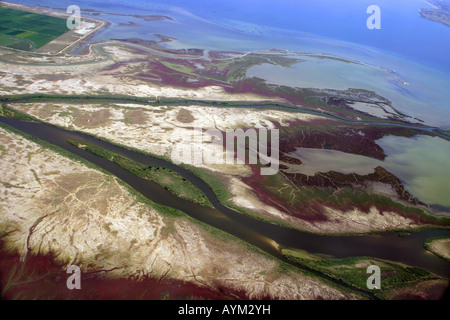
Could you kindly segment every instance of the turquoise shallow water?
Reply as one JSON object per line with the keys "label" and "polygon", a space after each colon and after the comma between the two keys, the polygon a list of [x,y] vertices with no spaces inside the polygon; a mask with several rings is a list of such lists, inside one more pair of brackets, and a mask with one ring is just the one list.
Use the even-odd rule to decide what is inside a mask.
{"label": "turquoise shallow water", "polygon": [[386,168],[405,182],[405,186],[412,194],[416,195],[423,201],[430,204],[436,204],[450,208],[450,199],[449,195],[450,187],[450,142],[437,137],[421,136],[417,136],[412,139],[400,137],[387,136],[377,142],[383,149],[388,156],[385,161]]}
{"label": "turquoise shallow water", "polygon": [[[311,47],[314,41],[316,47],[334,47],[333,51],[345,50],[345,54],[358,54],[362,57],[371,58],[370,53],[361,47],[376,48],[383,51],[401,55],[415,61],[437,67],[450,71],[448,56],[450,52],[450,32],[448,27],[421,18],[417,13],[420,8],[432,6],[422,0],[378,0],[376,4],[381,8],[381,30],[370,31],[366,27],[366,19],[370,16],[365,12],[368,6],[374,4],[372,0],[285,0],[281,1],[265,0],[211,0],[207,1],[187,0],[137,0],[131,1],[111,0],[107,1],[95,0],[83,0],[75,2],[82,9],[94,9],[112,13],[127,14],[165,14],[175,17],[177,21],[170,23],[143,24],[144,28],[129,27],[122,33],[119,28],[114,29],[118,36],[134,28],[143,35],[160,32],[164,29],[173,36],[180,35],[180,42],[212,47],[208,35],[213,35],[237,42],[215,44],[234,50],[264,49],[273,44],[282,44],[289,49]],[[74,2],[70,0],[40,0],[38,5],[56,8],[66,8]],[[13,2],[31,5],[37,5],[35,0],[13,0]],[[108,20],[132,20],[133,18],[107,16]],[[380,57],[371,57],[379,61]]]}
{"label": "turquoise shallow water", "polygon": [[[256,77],[264,79],[269,83],[286,86],[344,90],[350,88],[355,88],[371,90],[390,100],[396,109],[410,116],[423,120],[432,125],[445,127],[450,123],[449,116],[450,95],[448,89],[450,83],[446,82],[447,74],[438,71],[434,71],[421,65],[416,65],[415,69],[411,69],[412,63],[407,67],[411,70],[411,76],[400,74],[401,80],[384,70],[371,66],[361,65],[328,59],[309,57],[298,55],[297,58],[305,60],[288,68],[269,64],[258,65],[248,69],[247,77]],[[410,83],[405,85],[402,81]]]}

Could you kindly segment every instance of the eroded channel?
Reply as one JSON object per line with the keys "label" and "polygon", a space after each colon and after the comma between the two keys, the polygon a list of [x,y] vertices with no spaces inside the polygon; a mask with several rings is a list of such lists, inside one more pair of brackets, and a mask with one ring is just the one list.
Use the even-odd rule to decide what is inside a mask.
{"label": "eroded channel", "polygon": [[[424,241],[432,237],[450,236],[450,229],[427,229],[415,232],[407,237],[400,237],[393,232],[353,236],[334,236],[320,235],[287,228],[261,221],[255,219],[237,212],[221,204],[212,190],[205,182],[188,170],[161,159],[126,149],[106,142],[85,134],[74,132],[43,123],[22,121],[8,118],[0,117],[0,122],[35,137],[57,146],[81,157],[114,175],[128,184],[153,202],[181,210],[193,218],[229,233],[261,249],[282,260],[286,261],[281,253],[281,248],[291,248],[305,250],[312,253],[324,254],[339,258],[355,256],[369,256],[403,263],[424,268],[445,277],[450,277],[450,263],[429,253],[423,246]],[[96,145],[150,166],[163,166],[178,173],[202,190],[215,208],[207,208],[177,197],[156,183],[139,178],[116,165],[112,162],[69,144],[66,140],[74,140],[86,142]]]}

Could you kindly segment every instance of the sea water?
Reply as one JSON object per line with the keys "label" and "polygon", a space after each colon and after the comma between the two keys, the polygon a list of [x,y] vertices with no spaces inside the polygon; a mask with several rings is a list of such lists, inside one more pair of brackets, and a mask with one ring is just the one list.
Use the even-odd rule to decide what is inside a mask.
{"label": "sea water", "polygon": [[[98,17],[112,23],[111,27],[97,34],[92,41],[113,39],[136,38],[156,40],[155,34],[162,34],[178,39],[164,45],[173,48],[199,48],[211,50],[243,51],[265,50],[273,48],[298,52],[317,52],[336,55],[394,71],[409,87],[385,71],[323,59],[314,62],[294,65],[290,70],[263,65],[249,71],[249,76],[258,76],[272,83],[303,87],[336,88],[340,89],[357,88],[372,90],[392,101],[395,108],[404,113],[422,120],[427,124],[445,128],[450,127],[450,76],[450,28],[419,16],[418,9],[433,7],[423,0],[378,0],[376,4],[381,8],[381,30],[370,30],[365,26],[369,15],[366,11],[368,6],[374,4],[372,0],[285,0],[281,1],[265,0],[212,0],[206,1],[188,0],[146,1],[142,0],[128,1],[99,1],[48,0],[40,1],[39,5],[61,10],[75,3],[82,9],[94,9],[102,12]],[[158,21],[150,22],[122,14],[137,15],[150,14],[171,16],[175,21]],[[29,0],[15,0],[16,3],[35,6],[37,2]],[[134,22],[139,26],[122,26]]]}
{"label": "sea water", "polygon": [[[211,0],[207,1],[189,0],[137,0],[133,1],[117,0],[49,0],[36,2],[32,0],[12,0],[12,2],[33,6],[37,5],[63,11],[70,5],[76,4],[82,9],[93,9],[101,11],[98,18],[109,21],[113,25],[97,34],[92,41],[138,37],[143,39],[154,40],[157,33],[178,39],[164,45],[174,48],[197,48],[243,52],[275,48],[292,52],[307,52],[331,54],[365,63],[371,66],[362,66],[334,60],[298,57],[306,61],[295,64],[290,69],[269,65],[261,65],[250,69],[248,75],[261,77],[269,82],[293,86],[344,89],[353,87],[372,90],[392,101],[394,107],[404,113],[424,120],[426,124],[450,129],[450,27],[422,18],[418,15],[419,8],[432,8],[430,4],[422,0],[347,0]],[[383,138],[379,143],[388,155],[384,166],[402,179],[410,192],[426,202],[448,207],[449,173],[449,142],[442,139],[421,136],[413,139],[393,137]],[[375,3],[381,8],[381,30],[370,30],[366,27],[367,7]],[[123,14],[134,15],[167,15],[175,20],[150,22]],[[378,66],[394,71],[397,76],[411,85],[405,85],[387,72],[373,66]],[[367,162],[356,163],[354,167],[366,168]],[[138,26],[120,26],[134,21]]]}

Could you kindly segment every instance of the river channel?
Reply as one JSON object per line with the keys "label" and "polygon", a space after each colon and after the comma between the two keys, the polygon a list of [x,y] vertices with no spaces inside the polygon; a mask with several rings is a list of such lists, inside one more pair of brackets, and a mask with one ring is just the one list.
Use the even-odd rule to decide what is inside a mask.
{"label": "river channel", "polygon": [[[345,236],[341,235],[337,236],[319,235],[292,229],[261,221],[237,212],[221,204],[209,185],[188,170],[164,160],[120,147],[82,133],[74,132],[43,123],[22,121],[8,118],[0,117],[0,122],[28,134],[57,146],[79,156],[105,170],[122,180],[153,202],[181,210],[193,218],[229,233],[255,246],[280,259],[285,260],[281,253],[281,248],[288,248],[305,250],[312,253],[324,254],[339,258],[355,256],[369,256],[403,263],[423,268],[445,277],[450,277],[450,263],[426,251],[423,246],[424,241],[432,237],[450,236],[450,230],[440,229],[427,229],[415,232],[405,237],[400,237],[394,232],[387,232],[375,234]],[[215,208],[207,208],[177,197],[156,183],[138,177],[121,168],[112,162],[75,147],[68,143],[69,139],[91,143],[150,166],[163,166],[176,172],[201,189]]]}

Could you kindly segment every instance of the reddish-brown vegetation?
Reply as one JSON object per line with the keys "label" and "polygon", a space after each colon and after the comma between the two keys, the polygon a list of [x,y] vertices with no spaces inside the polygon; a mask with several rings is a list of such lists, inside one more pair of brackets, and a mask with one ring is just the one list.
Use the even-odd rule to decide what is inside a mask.
{"label": "reddish-brown vegetation", "polygon": [[148,277],[138,280],[130,278],[126,279],[113,279],[107,276],[107,272],[99,270],[88,272],[81,274],[81,290],[69,290],[65,284],[70,274],[66,273],[62,266],[56,264],[51,256],[28,256],[23,263],[18,254],[6,252],[0,244],[0,290],[2,294],[0,298],[4,300],[31,299],[46,300],[50,299],[63,300],[69,299],[74,300],[135,300],[139,299],[148,300],[171,299],[169,300],[202,299],[216,300],[227,299],[246,299],[245,293],[228,288],[212,289],[198,286],[192,283],[166,278],[159,279]]}

